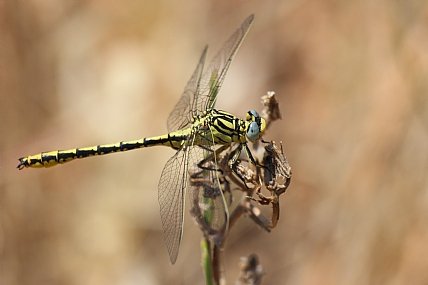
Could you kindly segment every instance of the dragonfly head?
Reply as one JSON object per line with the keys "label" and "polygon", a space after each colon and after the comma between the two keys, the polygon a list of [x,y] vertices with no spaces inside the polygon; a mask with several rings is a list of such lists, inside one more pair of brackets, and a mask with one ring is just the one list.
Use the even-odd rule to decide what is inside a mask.
{"label": "dragonfly head", "polygon": [[264,118],[260,117],[258,113],[253,110],[251,110],[247,113],[246,118],[246,135],[248,139],[252,142],[256,141],[256,140],[261,138],[265,130],[266,126],[266,122]]}

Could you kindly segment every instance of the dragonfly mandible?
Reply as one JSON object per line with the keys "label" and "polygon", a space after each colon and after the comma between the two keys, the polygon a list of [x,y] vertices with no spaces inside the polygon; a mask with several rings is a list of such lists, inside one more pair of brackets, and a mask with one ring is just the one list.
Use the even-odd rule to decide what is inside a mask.
{"label": "dragonfly mandible", "polygon": [[[244,121],[224,111],[214,109],[218,93],[233,58],[249,30],[255,15],[251,15],[240,26],[224,45],[204,71],[204,66],[208,45],[203,51],[196,69],[187,84],[184,91],[169,117],[167,121],[168,134],[154,137],[74,149],[50,151],[24,157],[19,159],[18,169],[29,168],[43,168],[65,163],[76,159],[161,145],[170,147],[178,151],[169,159],[162,172],[158,186],[158,198],[165,242],[172,264],[176,263],[183,232],[185,196],[188,183],[189,170],[197,166],[208,157],[215,159],[217,150],[216,146],[227,146],[237,142],[241,146],[229,163],[232,169],[243,148],[246,152],[251,162],[255,162],[247,145],[247,141],[254,142],[262,137],[267,123],[254,111],[249,111]],[[227,205],[221,190],[219,195],[213,195],[210,202],[215,208],[212,229],[226,228],[226,231],[217,230],[218,236],[215,240],[220,244],[227,230],[229,214]],[[209,178],[204,178],[205,187],[210,187],[207,183],[212,183],[211,189],[221,189],[220,181],[216,175],[217,171],[207,171]]]}

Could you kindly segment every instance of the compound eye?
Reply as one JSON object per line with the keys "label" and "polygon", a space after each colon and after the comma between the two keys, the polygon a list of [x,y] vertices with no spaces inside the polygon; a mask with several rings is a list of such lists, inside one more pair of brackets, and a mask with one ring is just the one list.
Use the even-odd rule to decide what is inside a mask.
{"label": "compound eye", "polygon": [[255,117],[259,117],[259,114],[254,110],[250,110],[249,113],[253,115]]}
{"label": "compound eye", "polygon": [[260,131],[259,127],[256,122],[251,122],[253,123],[250,123],[248,128],[247,131],[247,138],[252,142],[258,139],[259,137]]}
{"label": "compound eye", "polygon": [[251,110],[247,113],[246,120],[248,121],[252,119],[254,117],[259,117],[259,115],[255,110]]}

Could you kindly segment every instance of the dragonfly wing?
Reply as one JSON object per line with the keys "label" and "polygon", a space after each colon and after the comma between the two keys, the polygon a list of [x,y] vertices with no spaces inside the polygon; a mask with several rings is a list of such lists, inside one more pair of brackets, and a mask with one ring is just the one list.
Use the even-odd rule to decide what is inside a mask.
{"label": "dragonfly wing", "polygon": [[193,116],[193,112],[191,102],[193,102],[196,95],[202,72],[207,52],[208,46],[206,46],[201,56],[198,64],[192,76],[188,82],[183,93],[180,98],[178,102],[175,106],[173,110],[170,114],[167,121],[167,126],[168,132],[170,132],[182,129],[188,126]]}
{"label": "dragonfly wing", "polygon": [[189,152],[189,170],[190,176],[188,189],[192,215],[206,236],[220,247],[228,228],[228,217],[229,219],[228,209],[223,192],[223,186],[225,181],[217,167],[216,154],[213,146],[212,139],[206,139],[212,136],[210,131],[198,135],[200,140],[198,146],[194,146]]}
{"label": "dragonfly wing", "polygon": [[193,110],[205,111],[203,110],[214,108],[218,92],[223,82],[229,67],[237,51],[249,30],[254,19],[254,15],[250,15],[241,25],[223,46],[221,50],[218,52],[204,72],[202,76],[198,93],[192,105]]}
{"label": "dragonfly wing", "polygon": [[253,14],[246,19],[232,36],[223,46],[223,47],[212,60],[206,71],[203,71],[208,46],[204,49],[196,69],[185,88],[185,90],[170,115],[167,121],[167,127],[169,132],[185,128],[190,125],[191,120],[194,115],[201,115],[206,109],[213,108],[215,104],[218,92],[222,84],[228,69],[239,47],[249,30],[254,18]]}
{"label": "dragonfly wing", "polygon": [[187,155],[187,149],[180,149],[174,156],[169,159],[164,168],[158,185],[158,199],[160,207],[160,211],[165,242],[170,258],[172,264],[176,263],[182,236],[182,231],[184,219],[184,200],[187,181],[187,163],[186,159]]}

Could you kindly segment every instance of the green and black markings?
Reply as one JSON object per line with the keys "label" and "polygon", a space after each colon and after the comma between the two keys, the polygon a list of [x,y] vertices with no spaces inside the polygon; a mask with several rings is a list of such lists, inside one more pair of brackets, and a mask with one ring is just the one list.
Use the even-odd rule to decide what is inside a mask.
{"label": "green and black markings", "polygon": [[[192,124],[189,128],[177,131],[157,137],[145,138],[132,141],[126,141],[109,144],[80,148],[65,150],[57,150],[44,152],[19,159],[18,169],[29,168],[46,168],[78,159],[107,154],[155,146],[167,146],[176,149],[180,149],[191,136],[196,133],[201,126],[208,126],[210,129],[210,134],[211,138],[204,138],[210,140],[214,139],[214,143],[224,145],[230,144],[234,142],[241,143],[246,143],[246,133],[247,125],[252,121],[244,121],[226,112],[214,109],[206,111],[204,115],[194,119]],[[199,145],[201,141],[195,140],[194,144]],[[202,131],[198,133],[202,136]]]}

